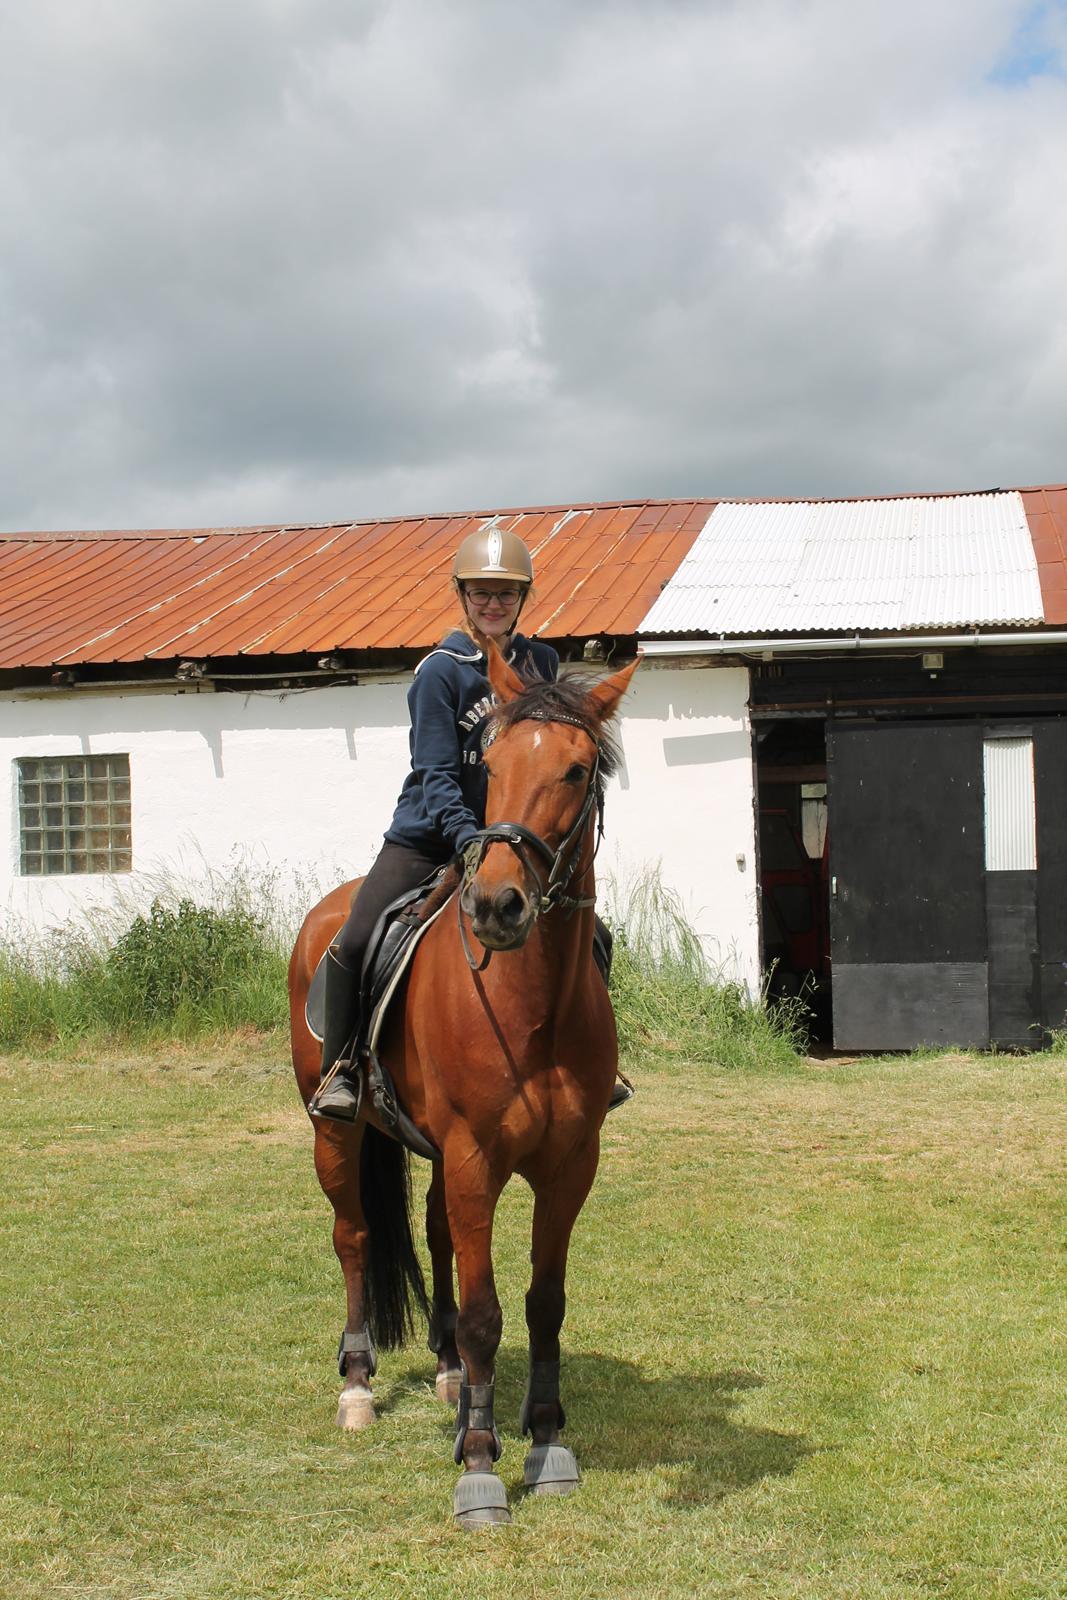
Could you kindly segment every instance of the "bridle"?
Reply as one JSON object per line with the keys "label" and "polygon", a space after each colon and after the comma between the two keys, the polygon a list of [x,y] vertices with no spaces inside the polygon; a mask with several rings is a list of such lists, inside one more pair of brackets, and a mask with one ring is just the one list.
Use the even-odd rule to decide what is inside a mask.
{"label": "bridle", "polygon": [[[599,786],[600,744],[599,736],[585,719],[559,710],[530,712],[522,719],[573,725],[582,730],[594,742],[595,752],[582,805],[574,822],[555,851],[540,835],[518,823],[500,822],[487,826],[474,835],[463,850],[464,871],[456,895],[459,929],[466,959],[473,970],[480,971],[486,967],[493,951],[483,946],[483,960],[476,962],[467,937],[462,908],[462,894],[476,875],[491,844],[502,843],[513,849],[540,887],[540,895],[535,904],[535,916],[560,908],[568,918],[576,910],[593,906],[596,897],[577,897],[567,892],[577,867],[578,850],[594,806],[597,814],[597,836],[594,859],[603,836],[603,796]],[[491,745],[499,730],[493,724],[483,740],[483,750]],[[547,871],[547,877],[543,882],[530,857],[532,853]]]}

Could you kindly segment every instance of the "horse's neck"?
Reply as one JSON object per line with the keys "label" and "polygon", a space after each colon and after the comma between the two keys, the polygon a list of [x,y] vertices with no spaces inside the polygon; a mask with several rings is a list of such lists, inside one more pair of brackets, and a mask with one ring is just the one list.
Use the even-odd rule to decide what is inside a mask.
{"label": "horse's neck", "polygon": [[[524,981],[529,987],[530,1005],[543,1010],[547,997],[553,1010],[565,1010],[582,985],[588,981],[593,965],[594,906],[590,904],[571,911],[558,907],[540,917],[524,947]],[[595,885],[593,872],[594,842],[590,829],[581,849],[578,862],[567,889],[577,899],[595,901]]]}
{"label": "horse's neck", "polygon": [[531,1033],[565,1018],[593,974],[593,910],[588,907],[568,916],[559,908],[540,917],[526,942],[509,963],[500,962],[496,976],[507,987],[509,1011],[513,1019],[524,1015]]}

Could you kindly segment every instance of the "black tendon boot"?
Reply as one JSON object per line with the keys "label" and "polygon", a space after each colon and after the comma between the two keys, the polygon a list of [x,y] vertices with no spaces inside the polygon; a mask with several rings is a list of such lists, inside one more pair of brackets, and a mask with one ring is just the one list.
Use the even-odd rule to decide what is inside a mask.
{"label": "black tendon boot", "polygon": [[312,1116],[347,1122],[354,1122],[359,1112],[362,1090],[362,1081],[350,1058],[350,1050],[359,1020],[360,1008],[359,977],[337,960],[331,948],[326,957],[324,1006],[325,1016],[321,1074],[322,1080],[308,1107]]}

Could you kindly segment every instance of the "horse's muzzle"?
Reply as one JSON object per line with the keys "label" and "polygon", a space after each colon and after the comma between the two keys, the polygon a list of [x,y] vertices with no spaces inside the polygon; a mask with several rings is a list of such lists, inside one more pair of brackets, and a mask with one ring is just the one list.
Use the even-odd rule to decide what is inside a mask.
{"label": "horse's muzzle", "polygon": [[506,951],[520,948],[528,937],[537,915],[537,905],[518,885],[504,885],[488,892],[482,891],[475,880],[465,887],[462,894],[462,907],[469,919],[475,936],[485,948],[496,951]]}

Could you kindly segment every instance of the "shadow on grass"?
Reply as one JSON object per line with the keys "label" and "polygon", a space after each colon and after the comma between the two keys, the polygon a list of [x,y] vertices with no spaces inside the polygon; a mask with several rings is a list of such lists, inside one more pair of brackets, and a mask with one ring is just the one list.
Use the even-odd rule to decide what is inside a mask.
{"label": "shadow on grass", "polygon": [[[763,1387],[763,1380],[752,1372],[729,1370],[708,1374],[653,1375],[630,1361],[611,1356],[564,1353],[562,1368],[562,1397],[569,1421],[564,1440],[574,1449],[584,1470],[627,1472],[674,1466],[682,1468],[668,1497],[672,1504],[699,1506],[717,1502],[766,1478],[788,1476],[817,1449],[802,1436],[747,1425],[733,1417],[746,1392]],[[514,1467],[519,1413],[526,1380],[526,1355],[500,1350],[497,1366],[496,1418]],[[432,1367],[419,1360],[397,1374],[379,1403],[383,1414],[402,1405],[406,1387],[425,1385]],[[443,1411],[439,1427],[444,1447],[450,1449],[455,1427],[451,1412]]]}

